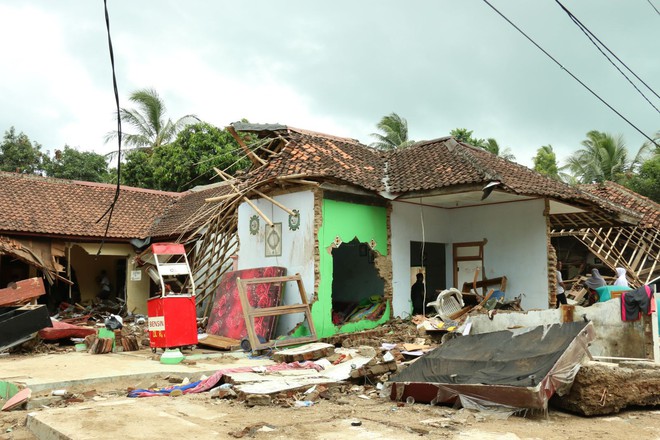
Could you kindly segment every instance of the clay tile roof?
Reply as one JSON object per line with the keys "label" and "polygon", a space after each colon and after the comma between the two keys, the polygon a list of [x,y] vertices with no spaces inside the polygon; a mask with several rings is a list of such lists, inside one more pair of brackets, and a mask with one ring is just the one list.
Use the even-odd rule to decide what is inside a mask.
{"label": "clay tile roof", "polygon": [[619,184],[608,181],[597,184],[590,184],[580,185],[580,189],[622,206],[635,212],[642,216],[639,226],[647,228],[660,228],[660,205],[652,200],[637,193]]}
{"label": "clay tile roof", "polygon": [[597,206],[610,212],[628,215],[634,218],[639,217],[635,213],[618,204],[564,183],[547,177],[522,165],[501,158],[485,150],[457,141],[450,137],[444,137],[435,140],[418,143],[409,148],[392,153],[389,162],[389,190],[393,193],[430,190],[453,185],[470,184],[485,184],[492,181],[501,181],[501,189],[521,195],[548,197],[564,201]]}
{"label": "clay tile roof", "polygon": [[[0,230],[4,233],[23,233],[53,235],[86,238],[103,238],[107,220],[97,221],[109,207],[115,195],[115,185],[58,179],[25,174],[0,172]],[[179,197],[177,193],[149,190],[122,186],[107,237],[116,239],[143,238],[148,236],[152,224],[168,205]]]}
{"label": "clay tile roof", "polygon": [[382,179],[386,156],[383,152],[367,147],[352,139],[338,137],[296,129],[289,129],[286,137],[288,144],[263,167],[250,174],[250,179],[258,180],[288,175],[301,174],[311,177],[319,177],[332,178],[373,191],[380,191],[385,189]]}
{"label": "clay tile roof", "polygon": [[409,148],[394,152],[389,162],[389,184],[391,192],[396,193],[435,189],[453,185],[468,184],[485,184],[495,180],[500,181],[505,189],[518,194],[555,197],[581,197],[580,192],[563,183],[546,177],[522,165],[502,159],[487,151],[456,141],[449,136],[435,140],[419,143]]}
{"label": "clay tile roof", "polygon": [[[229,185],[223,184],[212,184],[203,189],[194,189],[181,194],[181,196],[164,211],[163,215],[155,220],[149,233],[153,237],[157,238],[170,237],[181,234],[202,225],[204,217],[199,218],[191,224],[191,218],[201,209],[208,206],[204,199],[228,194],[233,191]],[[181,229],[185,226],[186,230]]]}

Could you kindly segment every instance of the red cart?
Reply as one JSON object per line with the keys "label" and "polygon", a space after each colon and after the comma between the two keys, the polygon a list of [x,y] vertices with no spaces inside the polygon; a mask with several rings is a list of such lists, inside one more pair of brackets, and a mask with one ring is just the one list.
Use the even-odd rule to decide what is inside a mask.
{"label": "red cart", "polygon": [[194,282],[188,262],[184,246],[176,243],[158,243],[150,246],[149,250],[139,257],[147,267],[146,271],[155,282],[159,283],[161,287],[160,296],[149,299],[147,304],[150,347],[154,349],[159,348],[171,348],[198,344]]}

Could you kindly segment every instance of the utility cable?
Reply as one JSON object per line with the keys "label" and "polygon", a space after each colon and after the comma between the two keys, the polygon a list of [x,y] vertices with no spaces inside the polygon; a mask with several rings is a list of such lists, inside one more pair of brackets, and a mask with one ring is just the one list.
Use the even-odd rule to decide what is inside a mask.
{"label": "utility cable", "polygon": [[660,12],[651,1],[652,0],[647,0],[647,1],[655,11],[659,16],[660,14]]}
{"label": "utility cable", "polygon": [[117,135],[118,143],[117,166],[117,181],[116,188],[113,200],[111,204],[105,212],[95,223],[99,223],[104,217],[108,216],[105,230],[97,255],[100,255],[102,249],[108,234],[111,223],[113,213],[117,203],[120,193],[121,163],[122,130],[120,112],[119,95],[116,77],[113,47],[111,37],[109,15],[107,5],[107,0],[104,0],[105,19],[108,41],[109,52],[111,64],[114,94],[117,113]]}
{"label": "utility cable", "polygon": [[660,111],[621,69],[618,65],[616,65],[608,55],[604,52],[602,48],[606,50],[643,84],[657,97],[660,99],[660,96],[633,71],[622,61],[599,39],[574,15],[558,0],[554,0],[566,13],[591,42],[612,65],[616,68],[637,91],[659,114]]}
{"label": "utility cable", "polygon": [[483,0],[484,2],[535,46],[541,51],[570,76],[587,90],[595,97],[643,136],[653,144],[660,148],[660,144],[656,142],[650,137],[629,120],[602,98],[569,70],[565,67],[555,58],[538,44],[515,24],[495,7],[487,0]]}

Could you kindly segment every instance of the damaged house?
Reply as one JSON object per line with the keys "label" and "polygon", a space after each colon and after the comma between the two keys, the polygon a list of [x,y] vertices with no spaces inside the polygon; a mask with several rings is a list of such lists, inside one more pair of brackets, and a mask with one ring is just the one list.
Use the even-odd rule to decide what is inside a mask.
{"label": "damaged house", "polygon": [[[373,328],[395,316],[407,317],[411,314],[410,289],[417,273],[425,273],[426,303],[433,301],[440,290],[468,285],[488,286],[488,280],[504,280],[506,300],[520,299],[525,309],[554,307],[554,270],[556,258],[550,242],[551,231],[573,228],[636,227],[640,215],[602,197],[544,177],[533,171],[448,137],[418,143],[404,150],[379,151],[352,140],[284,126],[236,123],[230,128],[254,165],[247,173],[233,178],[218,170],[221,182],[181,194],[122,187],[104,245],[105,219],[98,221],[114,199],[115,186],[1,172],[3,199],[8,213],[0,222],[3,256],[0,265],[0,284],[41,274],[53,282],[52,294],[71,298],[92,299],[98,292],[98,277],[103,269],[109,275],[114,295],[127,301],[127,310],[144,313],[151,288],[149,278],[139,269],[135,256],[148,243],[177,240],[187,245],[197,290],[198,313],[208,316],[223,275],[231,269],[278,267],[288,275],[300,274],[318,338]],[[275,333],[304,335],[309,328],[301,325],[302,313],[281,316]],[[297,304],[300,300],[297,285],[287,282],[280,304]]]}
{"label": "damaged house", "polygon": [[607,181],[603,183],[579,186],[581,190],[631,210],[641,217],[639,223],[631,225],[618,225],[611,222],[604,222],[598,227],[583,228],[576,225],[553,229],[552,234],[553,240],[560,240],[565,237],[570,237],[579,242],[588,253],[602,265],[606,267],[613,273],[618,266],[624,268],[630,285],[635,287],[656,282],[660,277],[660,205],[616,183]]}
{"label": "damaged house", "polygon": [[138,274],[134,261],[137,247],[142,245],[141,240],[154,235],[151,231],[157,224],[157,219],[181,194],[126,187],[121,188],[110,226],[105,237],[107,217],[101,218],[111,204],[115,196],[116,185],[57,179],[25,174],[0,172],[0,202],[3,207],[3,214],[0,218],[0,287],[5,288],[9,283],[42,275],[46,280],[48,296],[42,297],[52,305],[64,300],[90,300],[100,293],[99,277],[104,270],[110,282],[112,297],[126,301],[127,310],[146,314],[146,300],[149,294],[149,278]]}
{"label": "damaged house", "polygon": [[[319,337],[373,328],[392,317],[410,315],[410,288],[417,272],[426,273],[427,301],[435,299],[436,292],[452,286],[507,277],[506,295],[509,300],[522,295],[524,309],[554,307],[554,270],[556,258],[550,242],[550,230],[570,226],[589,228],[604,224],[633,225],[640,219],[635,213],[597,196],[544,177],[534,171],[448,137],[418,143],[407,149],[387,152],[369,148],[352,139],[340,138],[285,126],[236,123],[232,125],[254,165],[246,175],[236,179],[223,175],[225,183],[195,196],[209,195],[180,228],[180,232],[193,231],[184,238],[197,239],[198,247],[194,265],[202,300],[213,292],[223,271],[233,262],[237,269],[270,266],[285,267],[288,274],[300,274],[309,296],[312,317]],[[280,318],[277,334],[294,333],[302,317],[295,315]],[[283,304],[296,303],[296,288],[286,287]],[[249,148],[241,136],[250,140]]]}

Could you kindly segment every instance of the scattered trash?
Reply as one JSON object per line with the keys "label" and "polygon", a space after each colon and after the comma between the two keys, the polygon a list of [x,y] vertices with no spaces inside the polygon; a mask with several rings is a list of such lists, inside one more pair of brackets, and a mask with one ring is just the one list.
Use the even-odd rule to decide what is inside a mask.
{"label": "scattered trash", "polygon": [[314,402],[306,400],[302,401],[296,401],[294,402],[294,406],[299,407],[309,407],[313,406]]}

